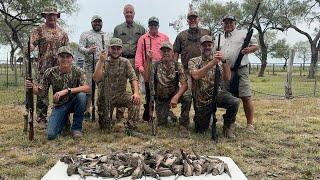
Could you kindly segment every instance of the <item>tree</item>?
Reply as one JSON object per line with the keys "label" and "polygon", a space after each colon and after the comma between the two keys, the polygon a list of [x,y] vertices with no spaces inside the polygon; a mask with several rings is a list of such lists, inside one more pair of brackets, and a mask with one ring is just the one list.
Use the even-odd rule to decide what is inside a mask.
{"label": "tree", "polygon": [[310,60],[311,58],[310,49],[310,45],[308,41],[300,41],[296,43],[295,43],[293,47],[296,50],[298,58],[302,59],[303,61],[303,70],[305,69],[305,65],[306,61]]}
{"label": "tree", "polygon": [[314,78],[316,70],[318,58],[318,53],[320,49],[320,29],[318,28],[314,29],[315,34],[314,37],[303,28],[298,25],[306,22],[310,28],[313,23],[319,24],[320,16],[320,0],[289,0],[287,1],[283,1],[281,5],[283,8],[282,12],[279,16],[277,21],[282,24],[283,28],[291,28],[303,35],[307,38],[310,45],[311,55],[311,63],[309,69],[308,78]]}
{"label": "tree", "polygon": [[284,59],[285,61],[283,68],[284,69],[286,68],[288,59],[289,59],[290,50],[290,46],[286,41],[286,39],[280,39],[282,40],[278,40],[276,43],[272,45],[270,49],[271,53],[271,56],[274,58]]}
{"label": "tree", "polygon": [[[264,38],[265,44],[267,48],[267,53],[268,55],[271,51],[271,48],[270,47],[274,44],[276,39],[276,34],[278,34],[274,31],[269,31],[264,34]],[[254,55],[260,59],[261,62],[262,60],[262,53],[260,47],[258,50],[254,52]],[[259,39],[259,35],[257,34],[256,34],[253,36],[257,39]]]}
{"label": "tree", "polygon": [[25,0],[0,0],[0,21],[3,29],[6,29],[0,35],[1,36],[7,36],[7,41],[2,43],[10,44],[11,48],[11,53],[12,57],[10,59],[11,63],[13,58],[14,53],[18,48],[22,50],[27,41],[28,37],[27,37],[31,29],[36,26],[43,21],[41,17],[40,12],[42,12],[45,7],[52,5],[56,5],[60,11],[69,14],[76,11],[77,7],[75,3],[77,0],[54,0],[56,1],[48,0],[35,0],[31,1]]}

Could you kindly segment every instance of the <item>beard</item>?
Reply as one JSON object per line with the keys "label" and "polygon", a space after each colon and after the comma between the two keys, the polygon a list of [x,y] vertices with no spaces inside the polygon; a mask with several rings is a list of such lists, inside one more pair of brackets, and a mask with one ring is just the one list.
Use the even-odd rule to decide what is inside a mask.
{"label": "beard", "polygon": [[204,50],[203,55],[206,59],[207,58],[211,56],[212,56],[212,50]]}
{"label": "beard", "polygon": [[101,31],[102,27],[101,25],[96,25],[98,26],[92,26],[93,30],[97,32]]}

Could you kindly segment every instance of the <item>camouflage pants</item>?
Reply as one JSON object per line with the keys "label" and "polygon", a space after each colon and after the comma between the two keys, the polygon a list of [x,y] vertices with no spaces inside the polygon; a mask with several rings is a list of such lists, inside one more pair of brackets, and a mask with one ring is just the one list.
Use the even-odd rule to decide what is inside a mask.
{"label": "camouflage pants", "polygon": [[[110,105],[110,109],[112,113],[113,111],[113,109],[116,108],[128,108],[128,119],[126,123],[125,122],[125,127],[128,129],[133,129],[134,131],[137,127],[137,123],[139,120],[139,116],[140,104],[138,104],[138,105],[131,102],[131,94],[130,94],[126,92],[120,96],[114,97],[111,98]],[[104,107],[106,104],[106,102],[101,102],[101,99],[98,104],[99,113],[103,111]]]}
{"label": "camouflage pants", "polygon": [[[156,98],[155,103],[155,108],[158,121],[158,125],[167,124],[167,119],[169,115],[170,108],[170,104],[171,98],[162,99],[158,98]],[[192,101],[192,99],[190,95],[184,95],[179,99],[179,103],[181,103],[181,112],[179,120],[179,124],[187,128],[188,128],[189,124],[190,124],[189,115],[190,110]]]}
{"label": "camouflage pants", "polygon": [[[123,118],[124,116],[125,108],[121,107],[123,108],[116,108],[116,118],[119,119]],[[131,61],[130,62],[132,66],[135,71],[136,76],[138,77],[138,82],[139,80],[140,74],[138,70],[136,70],[135,65],[135,59],[133,58],[131,58],[127,60]],[[140,84],[139,82],[138,84]]]}
{"label": "camouflage pants", "polygon": [[226,113],[223,116],[224,121],[224,125],[228,127],[230,124],[234,123],[236,119],[236,115],[238,111],[240,100],[232,95],[230,92],[223,90],[222,90],[218,92],[217,101],[217,107],[226,109]]}
{"label": "camouflage pants", "polygon": [[200,133],[204,132],[208,129],[210,122],[211,117],[212,117],[214,122],[212,123],[216,123],[216,119],[215,114],[217,107],[226,109],[226,113],[223,115],[224,123],[225,126],[229,126],[230,124],[234,123],[236,119],[236,115],[238,111],[239,103],[240,103],[239,99],[233,96],[228,92],[223,90],[218,92],[218,95],[216,99],[217,103],[213,102],[207,105],[199,106],[194,105],[195,113],[194,120],[196,132],[200,132]]}
{"label": "camouflage pants", "polygon": [[[47,114],[49,102],[49,99],[48,94],[44,94],[43,96],[37,96],[36,103],[37,122],[41,122],[42,121],[46,123],[47,121]],[[43,76],[44,75],[39,73],[37,76],[36,80],[38,84],[40,83],[41,79]]]}

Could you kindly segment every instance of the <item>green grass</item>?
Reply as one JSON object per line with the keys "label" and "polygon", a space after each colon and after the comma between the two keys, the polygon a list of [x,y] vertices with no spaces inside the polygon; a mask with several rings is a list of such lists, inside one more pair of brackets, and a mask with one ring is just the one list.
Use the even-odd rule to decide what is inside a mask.
{"label": "green grass", "polygon": [[[179,137],[179,128],[176,126],[159,129],[159,134],[155,138],[148,140],[125,136],[123,123],[118,123],[111,133],[101,132],[97,123],[84,122],[84,138],[76,143],[70,136],[60,137],[53,141],[47,141],[45,132],[38,129],[37,123],[35,123],[35,139],[32,143],[27,139],[27,135],[23,131],[23,115],[25,111],[23,104],[24,90],[21,85],[0,89],[0,172],[0,176],[9,179],[39,179],[65,154],[90,153],[108,153],[115,150],[131,150],[154,149],[173,150],[182,148],[190,154],[193,147],[199,154],[206,155],[228,156],[232,158],[249,179],[320,179],[320,131],[320,119],[319,115],[320,107],[320,99],[311,97],[307,98],[295,98],[290,100],[278,99],[264,99],[259,96],[254,96],[255,120],[256,133],[249,133],[245,131],[246,119],[241,106],[237,118],[238,127],[236,140],[230,140],[220,137],[218,144],[213,144],[210,140],[210,132],[201,135],[191,132],[191,139]],[[253,87],[261,87],[268,86],[270,90],[276,90],[274,83],[280,81],[280,76],[268,76],[261,78],[251,76]],[[222,129],[222,117],[223,111],[219,109],[218,114],[218,130],[220,136]],[[146,123],[141,122],[138,128],[144,133],[151,134]],[[193,111],[190,116],[193,117]]]}

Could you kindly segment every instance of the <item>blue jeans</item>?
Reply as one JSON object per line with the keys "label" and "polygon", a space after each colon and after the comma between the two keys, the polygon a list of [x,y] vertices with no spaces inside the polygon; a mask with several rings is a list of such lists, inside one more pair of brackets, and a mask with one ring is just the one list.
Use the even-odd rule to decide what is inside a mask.
{"label": "blue jeans", "polygon": [[50,116],[47,128],[47,136],[48,140],[52,140],[56,138],[58,134],[60,134],[63,128],[68,120],[69,114],[71,112],[73,112],[73,122],[71,128],[72,131],[81,131],[82,129],[82,122],[84,117],[84,113],[86,109],[86,101],[87,101],[85,93],[78,93],[75,97],[66,103],[58,106],[54,107]]}

